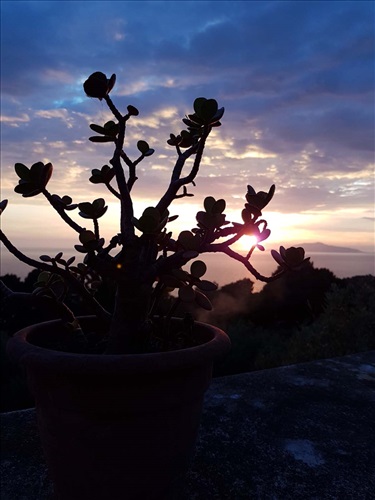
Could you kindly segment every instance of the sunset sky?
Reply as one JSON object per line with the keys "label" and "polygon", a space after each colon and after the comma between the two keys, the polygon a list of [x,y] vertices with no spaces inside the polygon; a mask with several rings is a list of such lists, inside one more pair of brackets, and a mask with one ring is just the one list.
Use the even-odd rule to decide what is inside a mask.
{"label": "sunset sky", "polygon": [[200,210],[204,196],[224,197],[227,202],[227,219],[240,222],[247,184],[265,192],[275,182],[277,194],[264,212],[272,232],[267,249],[279,243],[292,244],[315,241],[373,251],[374,241],[374,3],[369,1],[264,2],[104,1],[1,1],[1,199],[8,198],[9,204],[2,217],[2,228],[12,242],[20,248],[76,244],[76,234],[64,224],[41,196],[25,199],[12,191],[18,180],[13,166],[18,161],[29,166],[38,161],[54,163],[54,174],[48,185],[49,192],[72,196],[74,202],[90,201],[103,196],[110,207],[103,221],[102,233],[107,239],[118,231],[117,200],[101,186],[87,182],[92,170],[109,162],[113,146],[89,143],[90,123],[102,124],[112,118],[104,103],[84,96],[82,83],[94,70],[117,75],[117,83],[110,96],[122,111],[130,103],[140,109],[140,115],[129,122],[127,133],[127,150],[130,157],[137,158],[136,141],[145,139],[157,152],[140,164],[134,190],[136,215],[140,216],[143,208],[156,203],[165,190],[176,158],[175,150],[166,143],[170,133],[178,134],[184,127],[181,119],[191,111],[195,97],[215,98],[226,109],[222,124],[210,137],[196,186],[189,189],[196,196],[176,201],[170,212],[181,216],[170,228],[177,235],[180,230],[195,227],[195,211]]}

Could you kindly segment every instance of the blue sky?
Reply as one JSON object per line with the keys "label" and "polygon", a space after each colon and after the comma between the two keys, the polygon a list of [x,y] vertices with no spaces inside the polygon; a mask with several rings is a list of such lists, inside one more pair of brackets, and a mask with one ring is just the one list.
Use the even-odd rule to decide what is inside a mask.
{"label": "blue sky", "polygon": [[274,182],[277,192],[264,214],[271,226],[270,249],[277,243],[297,243],[318,241],[367,250],[374,246],[374,4],[368,1],[264,2],[238,2],[234,0],[209,2],[159,2],[1,1],[1,144],[1,198],[10,200],[2,219],[3,230],[19,247],[76,243],[76,235],[64,226],[42,198],[24,199],[12,191],[17,181],[13,163],[52,162],[55,170],[48,190],[61,195],[70,194],[76,203],[102,197],[110,204],[104,234],[109,237],[118,230],[116,200],[102,187],[87,182],[92,169],[102,167],[111,157],[111,146],[91,144],[87,139],[91,134],[89,123],[102,124],[111,117],[104,103],[85,97],[82,82],[94,71],[117,75],[117,82],[111,96],[122,110],[130,103],[140,109],[140,115],[128,125],[128,155],[135,157],[137,140],[145,139],[157,152],[139,165],[137,184],[134,189],[137,215],[147,206],[154,205],[165,190],[175,159],[175,150],[166,144],[170,133],[178,133],[184,127],[180,119],[191,112],[195,97],[215,98],[226,110],[221,126],[210,138],[193,197],[177,201],[173,208],[180,215],[175,230],[194,227],[194,212],[200,209],[204,196],[226,197],[229,219],[239,222],[247,184],[266,191]]}

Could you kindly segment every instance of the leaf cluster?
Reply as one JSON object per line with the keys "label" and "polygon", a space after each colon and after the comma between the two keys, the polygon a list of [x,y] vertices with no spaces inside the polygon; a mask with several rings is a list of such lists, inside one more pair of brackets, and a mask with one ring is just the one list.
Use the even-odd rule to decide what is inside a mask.
{"label": "leaf cluster", "polygon": [[180,269],[173,269],[169,274],[163,274],[160,278],[160,282],[171,291],[178,288],[178,296],[181,301],[185,303],[190,303],[194,302],[199,306],[207,310],[212,310],[212,304],[204,292],[210,292],[217,289],[217,285],[210,281],[201,279],[207,271],[206,265],[203,261],[197,260],[190,265],[190,272]]}
{"label": "leaf cluster", "polygon": [[182,121],[187,126],[187,130],[182,130],[179,135],[170,134],[170,137],[167,143],[172,146],[176,146],[180,148],[188,148],[194,146],[203,135],[207,127],[217,127],[221,126],[220,120],[224,114],[224,107],[219,109],[217,101],[214,99],[208,99],[201,97],[194,100],[194,114],[188,114]]}
{"label": "leaf cluster", "polygon": [[14,188],[15,192],[22,194],[23,197],[32,197],[42,193],[51,177],[53,169],[52,163],[43,164],[41,161],[33,164],[30,168],[21,163],[15,163],[15,170],[20,179],[17,186]]}

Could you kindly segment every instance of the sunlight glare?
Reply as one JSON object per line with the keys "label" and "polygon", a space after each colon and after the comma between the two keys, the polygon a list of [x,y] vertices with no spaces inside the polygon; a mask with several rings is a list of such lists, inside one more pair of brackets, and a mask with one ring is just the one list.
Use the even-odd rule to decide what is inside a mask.
{"label": "sunlight glare", "polygon": [[248,251],[251,247],[256,245],[258,242],[256,236],[252,235],[244,235],[239,241],[241,248]]}

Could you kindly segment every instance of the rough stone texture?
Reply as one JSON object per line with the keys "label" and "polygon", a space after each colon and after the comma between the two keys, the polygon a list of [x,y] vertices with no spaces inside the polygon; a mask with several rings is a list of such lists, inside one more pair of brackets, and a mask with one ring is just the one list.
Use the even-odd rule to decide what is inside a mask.
{"label": "rough stone texture", "polygon": [[[185,498],[189,500],[239,499],[280,500],[297,499],[332,500],[375,500],[375,351],[348,356],[215,379],[207,393],[195,458],[187,478]],[[2,414],[2,429],[1,500],[46,500],[51,498],[52,489],[42,454],[35,422],[34,409]]]}

